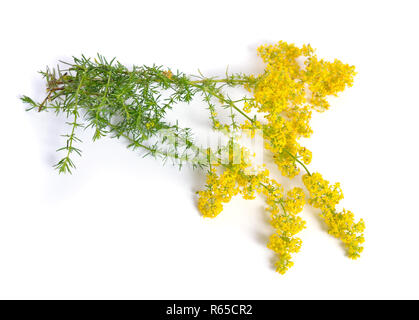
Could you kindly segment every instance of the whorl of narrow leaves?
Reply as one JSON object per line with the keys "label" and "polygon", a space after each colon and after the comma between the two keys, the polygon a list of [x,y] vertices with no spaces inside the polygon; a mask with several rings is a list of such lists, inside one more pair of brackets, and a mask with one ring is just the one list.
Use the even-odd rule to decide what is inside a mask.
{"label": "whorl of narrow leaves", "polygon": [[[179,72],[175,74],[158,66],[135,66],[130,70],[118,62],[113,60],[109,62],[103,57],[99,55],[97,59],[75,58],[72,64],[67,64],[68,68],[64,70],[59,68],[40,73],[47,79],[47,97],[43,102],[37,103],[27,96],[22,96],[22,101],[30,105],[29,109],[48,110],[53,110],[57,113],[65,113],[68,118],[73,120],[66,123],[70,126],[70,132],[64,136],[66,140],[66,145],[57,150],[65,152],[65,156],[55,165],[59,172],[70,172],[74,167],[74,163],[71,157],[74,153],[80,155],[81,151],[76,145],[82,141],[76,136],[77,128],[94,128],[94,141],[108,134],[114,137],[122,136],[129,139],[131,148],[145,148],[151,155],[165,158],[172,158],[180,167],[186,159],[194,158],[192,166],[204,166],[205,159],[196,156],[197,148],[194,144],[189,128],[181,128],[176,124],[169,123],[164,120],[167,110],[172,108],[176,103],[183,102],[189,103],[198,90],[185,75]],[[167,97],[162,99],[162,92],[167,92]],[[143,142],[150,142],[146,147]]]}

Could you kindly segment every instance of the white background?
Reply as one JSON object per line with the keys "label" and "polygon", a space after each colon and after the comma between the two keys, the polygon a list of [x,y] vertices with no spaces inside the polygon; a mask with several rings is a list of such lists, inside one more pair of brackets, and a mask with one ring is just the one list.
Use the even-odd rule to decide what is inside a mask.
{"label": "white background", "polygon": [[[418,298],[419,268],[418,246],[419,212],[417,204],[418,180],[418,35],[417,1],[253,1],[7,1],[0,4],[1,59],[0,192],[0,298],[125,298],[234,299],[333,298]],[[320,172],[330,181],[340,181],[345,195],[343,205],[367,223],[365,250],[361,259],[352,261],[346,257],[338,241],[327,235],[315,209],[307,207],[302,214],[309,227],[300,234],[304,242],[301,252],[295,256],[295,266],[283,277],[272,270],[270,250],[265,247],[269,229],[261,198],[250,202],[236,197],[216,220],[205,220],[197,213],[195,192],[204,184],[204,174],[187,169],[182,172],[126,149],[123,141],[106,139],[92,144],[90,131],[84,133],[83,157],[75,159],[78,167],[73,175],[61,176],[51,167],[60,157],[53,151],[62,146],[64,140],[58,136],[68,131],[63,118],[44,113],[26,112],[18,97],[23,93],[40,100],[44,94],[44,84],[37,72],[60,59],[68,60],[74,55],[92,56],[99,52],[107,57],[116,57],[125,65],[158,63],[196,75],[198,69],[210,76],[223,75],[227,64],[233,72],[261,72],[264,68],[255,53],[257,46],[279,40],[312,45],[320,57],[338,59],[356,66],[358,72],[354,86],[332,101],[332,109],[313,118],[314,134],[307,144],[314,154],[311,170]],[[204,106],[200,102],[181,109],[185,116]]]}

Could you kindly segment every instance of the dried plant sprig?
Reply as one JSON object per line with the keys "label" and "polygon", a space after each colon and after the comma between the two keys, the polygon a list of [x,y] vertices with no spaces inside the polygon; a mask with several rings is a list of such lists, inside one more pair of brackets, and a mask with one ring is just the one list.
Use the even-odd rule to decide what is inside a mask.
{"label": "dried plant sprig", "polygon": [[[70,131],[66,136],[66,145],[59,149],[65,156],[55,165],[60,173],[70,172],[75,166],[71,156],[81,153],[77,132],[79,128],[93,128],[93,141],[106,136],[127,139],[129,148],[145,150],[145,154],[171,161],[180,168],[185,164],[207,171],[207,185],[199,194],[198,208],[204,217],[215,217],[223,210],[223,203],[228,202],[234,195],[240,194],[246,199],[253,199],[257,193],[264,195],[274,231],[267,246],[277,254],[276,270],[283,274],[293,265],[292,254],[300,250],[302,241],[294,236],[305,227],[305,223],[298,215],[306,202],[321,210],[321,215],[329,229],[330,234],[341,239],[347,248],[350,258],[358,258],[362,250],[364,221],[355,222],[353,213],[344,209],[341,213],[335,207],[343,197],[339,184],[331,186],[319,173],[311,173],[308,168],[312,155],[310,151],[298,143],[300,137],[308,137],[313,133],[309,123],[313,111],[323,111],[329,109],[328,96],[337,94],[353,83],[354,68],[337,60],[330,62],[319,60],[309,45],[299,48],[292,44],[280,42],[275,45],[262,46],[257,50],[267,66],[261,75],[226,74],[224,78],[209,78],[202,75],[192,76],[160,66],[134,66],[129,69],[113,59],[109,62],[99,54],[94,60],[84,57],[74,58],[72,63],[65,63],[66,69],[48,69],[41,75],[46,79],[47,89],[46,99],[39,103],[24,95],[21,100],[30,106],[28,110],[63,112],[69,120]],[[193,102],[205,103],[214,130],[228,134],[228,139],[225,144],[214,148],[204,148],[195,143],[192,130],[166,120],[166,112],[180,103]],[[253,163],[249,151],[240,144],[239,135],[249,129],[251,137],[258,131],[263,137],[265,147],[272,153],[273,159],[284,176],[291,178],[299,174],[301,167],[306,173],[302,178],[310,197],[306,200],[302,188],[294,188],[285,193],[281,185],[269,177],[269,171],[264,167],[258,167]],[[234,101],[228,93],[230,87],[244,87],[250,94]],[[217,114],[220,107],[229,110],[229,122],[221,121]],[[304,60],[302,66],[298,61],[302,56]]]}

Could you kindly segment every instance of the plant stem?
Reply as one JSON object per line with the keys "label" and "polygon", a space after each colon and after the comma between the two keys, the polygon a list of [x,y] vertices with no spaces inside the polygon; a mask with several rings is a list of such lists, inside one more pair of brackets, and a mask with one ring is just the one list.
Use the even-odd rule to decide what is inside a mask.
{"label": "plant stem", "polygon": [[196,84],[208,82],[219,83],[232,83],[234,82],[239,83],[243,83],[243,84],[248,82],[248,80],[244,79],[231,79],[227,78],[219,79],[210,79],[206,78],[201,80],[190,81],[191,83]]}
{"label": "plant stem", "polygon": [[310,172],[304,164],[304,163],[300,161],[297,157],[290,153],[288,150],[284,149],[287,154],[289,155],[304,168],[308,175],[311,176],[311,173]]}
{"label": "plant stem", "polygon": [[67,154],[66,158],[69,159],[70,154],[72,151],[72,146],[74,139],[75,129],[77,126],[78,112],[78,108],[79,92],[83,82],[85,74],[83,74],[81,78],[80,82],[78,86],[75,94],[74,105],[74,110],[73,112],[74,116],[74,120],[72,130],[69,139],[69,143],[68,147]]}
{"label": "plant stem", "polygon": [[246,118],[253,124],[254,120],[254,119],[251,118],[245,113],[235,105],[232,101],[226,100],[223,96],[216,94],[213,95],[218,98],[223,101],[224,101],[241,114]]}

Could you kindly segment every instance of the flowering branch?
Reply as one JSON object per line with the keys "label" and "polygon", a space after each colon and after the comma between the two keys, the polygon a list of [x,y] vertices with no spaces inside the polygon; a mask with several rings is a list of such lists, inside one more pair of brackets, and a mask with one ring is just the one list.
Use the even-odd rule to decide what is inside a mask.
{"label": "flowering branch", "polygon": [[[318,59],[310,45],[299,47],[283,42],[273,45],[262,46],[257,50],[267,67],[260,75],[228,74],[221,79],[187,75],[179,71],[175,72],[161,66],[134,66],[131,70],[114,60],[108,61],[100,55],[94,59],[84,57],[74,58],[72,63],[66,63],[67,69],[49,69],[41,73],[47,84],[47,96],[40,104],[25,95],[20,99],[29,106],[27,110],[50,111],[64,114],[71,119],[71,133],[67,135],[66,145],[57,151],[65,151],[64,157],[55,165],[60,173],[70,172],[75,166],[71,157],[74,153],[80,155],[82,151],[74,146],[82,141],[77,137],[77,128],[94,128],[93,141],[106,136],[126,139],[132,149],[142,149],[149,155],[171,161],[180,168],[187,164],[207,172],[207,183],[205,189],[198,192],[198,208],[204,217],[215,218],[223,209],[223,204],[240,193],[245,199],[253,199],[260,193],[265,199],[274,232],[267,245],[277,255],[276,270],[282,275],[293,265],[292,255],[300,250],[303,241],[295,236],[305,227],[305,222],[298,216],[306,202],[319,209],[330,234],[342,240],[351,258],[358,258],[363,249],[364,221],[355,222],[353,213],[344,209],[340,212],[335,208],[343,197],[339,184],[332,185],[318,173],[311,173],[308,168],[313,153],[299,143],[300,138],[312,135],[310,120],[313,112],[322,112],[330,107],[326,97],[337,94],[353,84],[354,67],[335,60],[331,62]],[[216,148],[202,148],[195,143],[192,130],[166,120],[166,113],[181,102],[188,103],[196,102],[199,96],[206,103],[213,129],[229,136],[228,142]],[[297,187],[285,192],[280,184],[269,176],[269,171],[263,166],[257,166],[252,159],[250,152],[241,145],[239,135],[246,131],[262,133],[265,148],[272,154],[272,158],[283,176],[292,178],[300,174],[300,167],[307,173],[302,176],[302,182],[309,194],[309,198],[305,199],[304,190]],[[228,88],[241,87],[249,92],[242,99],[232,100],[228,94]],[[220,107],[230,111],[229,122],[221,121],[217,112]]]}

